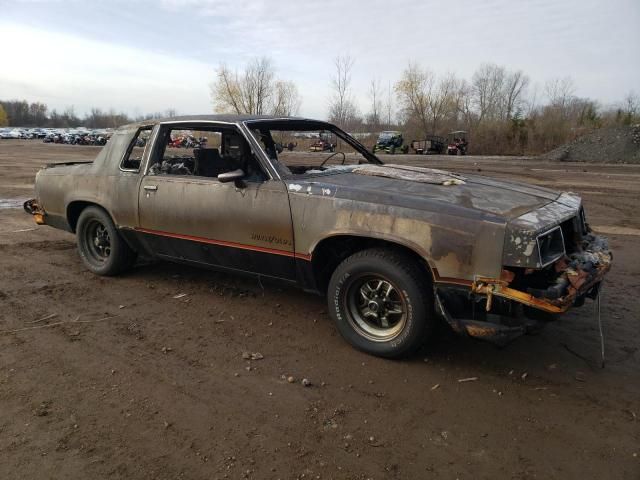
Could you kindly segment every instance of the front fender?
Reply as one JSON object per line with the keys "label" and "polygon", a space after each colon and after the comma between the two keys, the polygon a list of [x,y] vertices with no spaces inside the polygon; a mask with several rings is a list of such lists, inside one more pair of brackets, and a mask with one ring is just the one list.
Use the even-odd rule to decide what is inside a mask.
{"label": "front fender", "polygon": [[344,199],[312,196],[291,195],[296,251],[310,255],[321,240],[338,235],[346,235],[371,238],[388,241],[408,248],[424,259],[438,277],[473,281],[476,276],[484,276],[489,272],[494,276],[499,276],[502,268],[502,256],[505,224],[483,219],[475,219],[430,211]]}

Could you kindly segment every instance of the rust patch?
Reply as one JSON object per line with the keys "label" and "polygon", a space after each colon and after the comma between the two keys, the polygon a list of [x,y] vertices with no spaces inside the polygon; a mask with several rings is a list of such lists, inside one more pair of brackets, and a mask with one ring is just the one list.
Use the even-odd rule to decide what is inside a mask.
{"label": "rust patch", "polygon": [[610,269],[610,264],[604,264],[598,268],[596,274],[588,281],[584,281],[579,288],[570,288],[565,296],[557,299],[542,299],[525,292],[507,287],[508,283],[500,279],[496,279],[479,277],[473,283],[471,287],[471,292],[479,294],[483,294],[487,296],[487,311],[491,310],[491,297],[495,295],[515,301],[531,307],[552,313],[564,313],[573,305],[577,297],[587,293],[592,287],[601,282],[605,275]]}

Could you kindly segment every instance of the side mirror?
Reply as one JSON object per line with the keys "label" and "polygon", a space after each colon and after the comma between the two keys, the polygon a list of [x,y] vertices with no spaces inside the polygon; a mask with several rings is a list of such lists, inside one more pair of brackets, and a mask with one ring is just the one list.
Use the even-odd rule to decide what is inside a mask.
{"label": "side mirror", "polygon": [[219,174],[217,178],[221,183],[236,182],[240,181],[245,175],[245,172],[241,169],[237,169],[232,171]]}

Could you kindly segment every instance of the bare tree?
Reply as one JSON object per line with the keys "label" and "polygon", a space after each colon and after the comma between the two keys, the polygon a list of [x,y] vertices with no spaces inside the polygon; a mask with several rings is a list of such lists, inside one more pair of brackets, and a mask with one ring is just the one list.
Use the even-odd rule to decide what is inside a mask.
{"label": "bare tree", "polygon": [[431,71],[422,69],[415,65],[410,65],[404,72],[401,79],[396,85],[396,90],[399,102],[403,107],[405,117],[410,118],[417,122],[423,132],[437,132],[441,126],[442,121],[453,112],[455,112],[456,89],[457,81],[454,75],[450,74],[438,80]]}
{"label": "bare tree", "polygon": [[640,97],[631,90],[624,98],[622,107],[623,119],[624,124],[630,124],[634,122],[640,115]]}
{"label": "bare tree", "polygon": [[279,80],[275,82],[274,104],[272,114],[279,116],[293,116],[298,114],[301,103],[301,99],[296,85],[290,81],[283,81]]}
{"label": "bare tree", "polygon": [[376,79],[372,79],[370,84],[369,91],[369,97],[371,102],[370,107],[370,111],[367,117],[367,123],[376,129],[378,129],[382,122],[382,97],[380,81]]}
{"label": "bare tree", "polygon": [[396,84],[395,89],[399,102],[403,109],[407,118],[413,118],[424,132],[428,131],[430,123],[429,104],[435,82],[433,74],[427,70],[423,70],[415,64],[410,64],[404,71],[401,78]]}
{"label": "bare tree", "polygon": [[[457,125],[458,116],[460,116],[463,123],[467,128],[472,124],[475,115],[473,101],[473,91],[472,86],[464,79],[457,81],[453,95],[453,103],[455,114],[454,118]],[[458,128],[458,126],[454,124],[454,128]]]}
{"label": "bare tree", "polygon": [[566,108],[574,97],[575,89],[575,85],[571,77],[564,77],[562,78],[556,78],[546,81],[544,89],[547,97],[551,106],[558,107],[562,109]]}
{"label": "bare tree", "polygon": [[441,121],[455,109],[455,95],[457,80],[453,74],[449,74],[439,80],[434,88],[428,98],[429,114],[431,121],[431,131],[436,132],[440,125]]}
{"label": "bare tree", "polygon": [[532,92],[530,94],[528,99],[524,101],[526,105],[526,117],[532,117],[538,108],[538,100],[539,84],[534,84]]}
{"label": "bare tree", "polygon": [[504,111],[504,120],[510,120],[511,118],[522,110],[524,101],[524,92],[529,83],[529,78],[520,70],[506,74],[504,85],[504,100],[505,104]]}
{"label": "bare tree", "polygon": [[273,93],[273,79],[274,75],[272,63],[267,57],[256,58],[249,62],[243,74],[240,75],[236,72],[232,72],[223,64],[218,69],[218,79],[213,86],[213,93],[216,110],[220,112],[226,112],[230,110],[238,114],[250,114],[261,115],[266,113],[266,107]]}
{"label": "bare tree", "polygon": [[211,95],[215,110],[222,113],[251,114],[272,114],[285,115],[294,114],[298,111],[301,102],[297,87],[291,82],[275,79],[275,69],[271,60],[266,57],[252,59],[243,72],[232,71],[226,65],[222,64],[218,67],[215,80],[211,87]]}
{"label": "bare tree", "polygon": [[389,81],[388,83],[387,96],[384,107],[386,115],[386,123],[389,128],[392,124],[393,102],[393,98],[392,93],[391,82]]}
{"label": "bare tree", "polygon": [[262,57],[251,62],[245,72],[244,83],[246,90],[245,100],[247,107],[248,113],[254,113],[259,115],[268,113],[268,111],[272,97],[274,88],[273,84],[275,75],[273,65],[270,59],[266,57]]}
{"label": "bare tree", "polygon": [[46,121],[47,117],[47,111],[48,107],[44,104],[39,102],[34,102],[29,105],[29,113],[33,124],[38,125],[44,125]]}
{"label": "bare tree", "polygon": [[485,63],[477,69],[472,78],[472,92],[477,113],[477,120],[478,124],[482,123],[485,119],[492,120],[503,117],[503,106],[504,108],[503,95],[506,72],[504,68],[495,64]]}
{"label": "bare tree", "polygon": [[351,96],[350,85],[351,87],[351,71],[355,61],[349,55],[336,57],[334,62],[335,68],[335,74],[331,81],[331,86],[333,94],[329,108],[329,119],[345,129],[347,123],[357,116],[357,108]]}
{"label": "bare tree", "polygon": [[340,108],[335,103],[330,106],[329,115],[329,120],[346,130],[353,130],[356,126],[360,126],[362,122],[358,108],[354,102],[350,99],[346,99]]}

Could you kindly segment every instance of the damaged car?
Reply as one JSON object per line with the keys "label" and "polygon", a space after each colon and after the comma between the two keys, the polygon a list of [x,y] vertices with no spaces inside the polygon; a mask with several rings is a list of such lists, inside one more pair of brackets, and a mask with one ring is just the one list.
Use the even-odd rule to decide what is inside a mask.
{"label": "damaged car", "polygon": [[[327,122],[298,118],[216,115],[152,120],[119,128],[97,157],[92,162],[69,162],[45,166],[35,177],[36,198],[25,203],[25,210],[33,215],[36,222],[76,233],[79,256],[87,268],[98,275],[116,275],[133,266],[137,255],[276,279],[326,296],[330,314],[343,337],[356,348],[382,357],[401,357],[414,351],[433,335],[436,324],[443,318],[457,333],[503,344],[535,329],[589,297],[594,297],[613,260],[605,238],[594,235],[589,227],[579,195],[485,177],[406,165],[386,164],[347,133]],[[336,140],[334,151],[283,150],[277,146],[317,131],[330,133]],[[206,139],[190,148],[169,149],[171,139],[180,135]]]}

